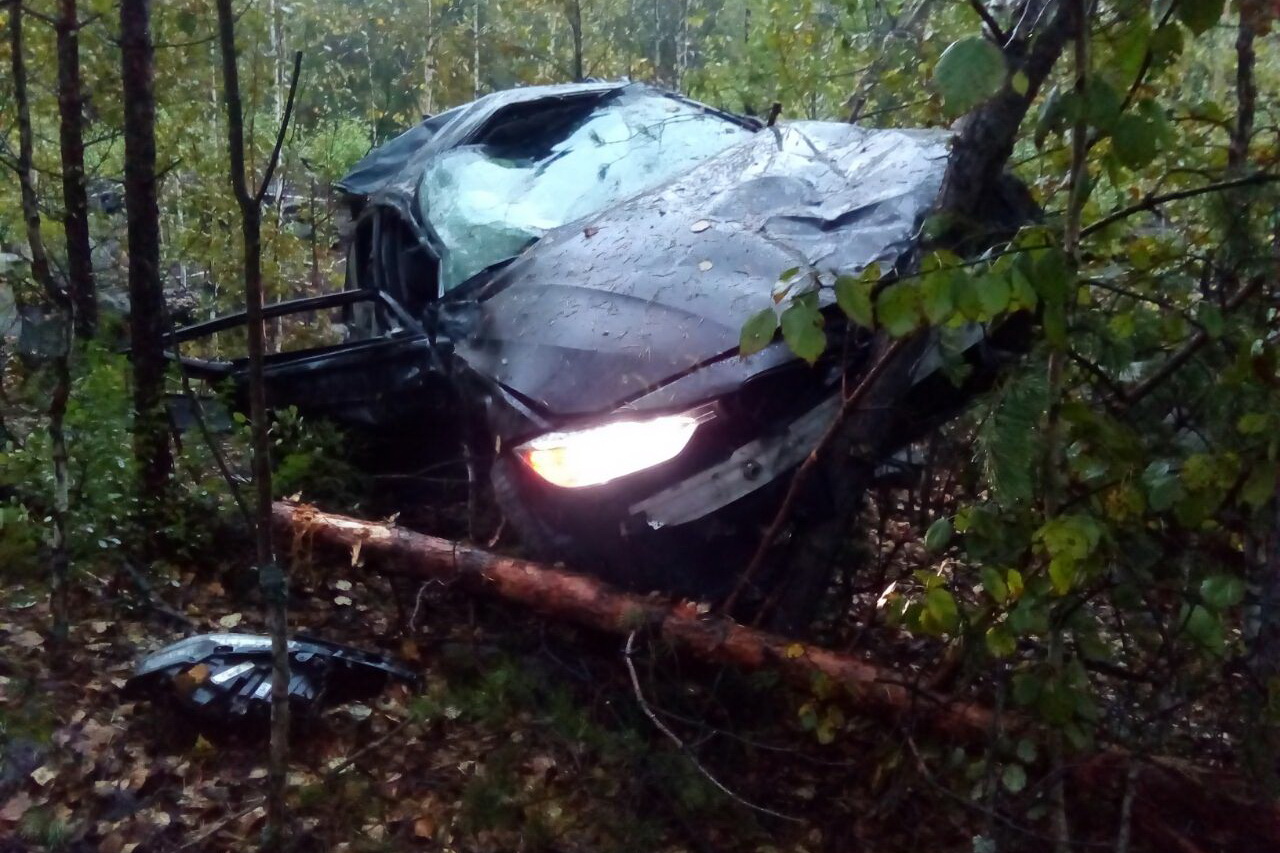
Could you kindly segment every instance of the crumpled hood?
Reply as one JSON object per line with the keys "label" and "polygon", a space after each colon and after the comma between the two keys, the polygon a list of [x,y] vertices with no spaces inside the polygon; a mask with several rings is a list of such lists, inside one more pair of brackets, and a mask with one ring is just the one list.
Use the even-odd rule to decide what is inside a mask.
{"label": "crumpled hood", "polygon": [[[481,289],[479,318],[468,336],[457,342],[457,354],[477,371],[492,378],[557,416],[605,413],[736,349],[741,327],[750,316],[774,303],[772,293],[781,273],[792,268],[855,273],[873,262],[895,264],[910,247],[922,220],[937,196],[946,162],[949,135],[946,131],[874,130],[839,123],[801,122],[764,130],[667,183],[588,218],[554,230],[503,269]],[[758,370],[751,359],[735,359],[744,380]],[[824,289],[824,305],[835,298]]]}

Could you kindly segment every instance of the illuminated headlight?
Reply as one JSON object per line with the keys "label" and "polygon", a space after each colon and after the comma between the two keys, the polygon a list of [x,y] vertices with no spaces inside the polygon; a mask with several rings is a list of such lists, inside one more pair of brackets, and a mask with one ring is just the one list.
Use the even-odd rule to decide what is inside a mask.
{"label": "illuminated headlight", "polygon": [[542,478],[556,486],[574,488],[597,485],[649,468],[672,459],[682,451],[690,440],[700,420],[696,414],[683,414],[636,421],[618,421],[581,430],[549,433],[516,447],[516,454]]}

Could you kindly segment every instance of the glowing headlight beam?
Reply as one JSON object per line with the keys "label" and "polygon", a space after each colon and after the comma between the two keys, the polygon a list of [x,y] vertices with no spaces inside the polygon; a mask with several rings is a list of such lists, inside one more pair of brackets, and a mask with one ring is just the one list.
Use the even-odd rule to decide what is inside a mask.
{"label": "glowing headlight beam", "polygon": [[581,430],[549,433],[538,437],[516,448],[517,455],[538,474],[551,484],[566,488],[576,488],[602,484],[626,475],[652,467],[675,457],[686,447],[697,426],[699,418],[689,415],[674,415],[639,421],[619,421]]}

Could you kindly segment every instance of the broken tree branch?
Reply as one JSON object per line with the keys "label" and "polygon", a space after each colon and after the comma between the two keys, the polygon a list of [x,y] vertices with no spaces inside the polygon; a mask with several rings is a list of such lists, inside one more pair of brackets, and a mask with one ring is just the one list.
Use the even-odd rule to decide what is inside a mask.
{"label": "broken tree branch", "polygon": [[[641,630],[705,661],[752,669],[771,668],[793,682],[808,687],[821,676],[843,689],[849,703],[860,712],[899,725],[915,725],[950,743],[984,744],[990,736],[993,712],[982,704],[954,699],[913,687],[892,670],[860,659],[744,626],[720,615],[701,613],[692,605],[620,592],[597,579],[383,524],[321,512],[309,506],[277,501],[273,506],[273,528],[283,547],[299,558],[316,546],[349,565],[351,552],[358,547],[362,565],[384,574],[455,582],[456,587],[495,597],[589,628],[622,637]],[[1188,820],[1177,829],[1182,839],[1204,843],[1204,850],[1280,850],[1280,807],[1263,799],[1236,775],[1216,768],[1199,768],[1170,759],[1146,758],[1134,772],[1135,755],[1121,749],[1110,749],[1065,766],[1074,790],[1100,801],[1120,803],[1130,774],[1135,777],[1132,803],[1133,839],[1160,846],[1175,833],[1165,820],[1170,813],[1165,803],[1176,803]],[[1009,736],[1031,732],[1026,719],[1005,713],[1000,726]]]}
{"label": "broken tree branch", "polygon": [[698,612],[695,606],[621,592],[596,579],[392,526],[325,513],[304,505],[278,501],[273,508],[274,529],[283,547],[295,551],[315,544],[349,562],[350,551],[358,547],[363,562],[386,574],[452,581],[464,588],[510,601],[592,629],[621,636],[645,628],[677,649],[683,649],[703,659],[750,669],[773,668],[800,684],[808,685],[820,675],[843,687],[854,702],[870,714],[902,722],[911,717],[935,733],[952,740],[977,744],[987,737],[991,713],[976,704],[959,702],[905,685],[900,674],[836,652],[744,626],[723,616]]}

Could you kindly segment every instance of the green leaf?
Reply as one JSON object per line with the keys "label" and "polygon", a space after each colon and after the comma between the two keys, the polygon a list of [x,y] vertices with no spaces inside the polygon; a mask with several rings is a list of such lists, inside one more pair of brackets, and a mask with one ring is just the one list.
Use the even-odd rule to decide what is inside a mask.
{"label": "green leaf", "polygon": [[1010,629],[1006,625],[998,624],[991,627],[986,633],[984,639],[986,647],[992,656],[998,658],[1005,658],[1010,656],[1017,650],[1017,641]]}
{"label": "green leaf", "polygon": [[1077,579],[1077,567],[1075,559],[1065,558],[1054,558],[1049,565],[1049,575],[1055,592],[1059,595],[1064,595],[1071,591]]}
{"label": "green leaf", "polygon": [[954,42],[944,51],[935,68],[933,82],[950,114],[957,115],[968,111],[997,93],[1004,84],[1007,71],[1004,55],[998,47],[983,37],[972,36]]}
{"label": "green leaf", "polygon": [[823,319],[815,304],[816,300],[798,297],[782,314],[780,323],[784,340],[795,354],[812,365],[826,348],[826,337],[823,327]]}
{"label": "green leaf", "polygon": [[1010,86],[1017,94],[1025,96],[1029,92],[1030,81],[1026,74],[1022,71],[1017,71],[1012,76],[1010,82]]}
{"label": "green leaf", "polygon": [[1249,506],[1260,508],[1266,504],[1277,491],[1277,479],[1273,468],[1266,465],[1260,465],[1253,470],[1248,477],[1240,492],[1240,501]]}
{"label": "green leaf", "polygon": [[1025,769],[1019,764],[1010,764],[1005,766],[1001,776],[1002,785],[1011,793],[1016,794],[1020,792],[1025,788],[1027,780]]}
{"label": "green leaf", "polygon": [[938,519],[931,524],[926,533],[924,541],[926,549],[932,553],[939,553],[947,547],[951,541],[953,528],[950,519],[944,517]]}
{"label": "green leaf", "polygon": [[1221,621],[1218,616],[1200,605],[1196,605],[1184,614],[1183,620],[1186,632],[1193,640],[1207,651],[1218,653],[1225,649],[1225,637]]}
{"label": "green leaf", "polygon": [[1009,280],[1003,276],[992,273],[979,277],[973,284],[982,310],[988,318],[994,317],[1006,311],[1009,307],[1012,291]]}
{"label": "green leaf", "polygon": [[927,591],[925,598],[925,607],[927,612],[941,632],[954,632],[959,623],[959,614],[956,601],[949,591],[941,587],[936,587]]}
{"label": "green leaf", "polygon": [[1210,29],[1221,19],[1225,5],[1225,0],[1177,0],[1175,10],[1177,17],[1194,34],[1198,36]]}
{"label": "green leaf", "polygon": [[1203,580],[1200,586],[1200,595],[1209,607],[1217,611],[1223,611],[1239,603],[1243,600],[1245,589],[1244,581],[1237,577],[1222,574],[1209,577]]}
{"label": "green leaf", "polygon": [[1153,32],[1150,43],[1153,64],[1158,67],[1177,58],[1183,52],[1184,46],[1183,34],[1181,28],[1175,24],[1169,23],[1159,27]]}
{"label": "green leaf", "polygon": [[1016,599],[1020,597],[1024,590],[1024,583],[1022,575],[1020,571],[1016,569],[1010,569],[1006,576],[1006,582],[1011,597]]}
{"label": "green leaf", "polygon": [[1120,94],[1110,85],[1100,78],[1091,79],[1086,95],[1085,116],[1089,124],[1104,132],[1109,131],[1120,116],[1123,103]]}
{"label": "green leaf", "polygon": [[1121,31],[1114,44],[1113,65],[1120,78],[1121,83],[1125,85],[1131,84],[1135,80],[1141,69],[1151,43],[1152,33],[1150,17],[1144,14],[1137,17],[1133,23]]}
{"label": "green leaf", "polygon": [[874,314],[871,295],[874,278],[870,284],[859,277],[844,275],[837,277],[834,286],[837,304],[850,320],[865,328],[872,328],[874,324]]}
{"label": "green leaf", "polygon": [[939,270],[925,276],[921,286],[922,304],[926,318],[930,324],[940,325],[950,318],[955,307],[954,291],[955,275],[954,270]]}
{"label": "green leaf", "polygon": [[766,308],[751,317],[742,328],[740,336],[740,352],[742,356],[748,356],[761,350],[771,342],[778,325],[778,318],[773,308]]}
{"label": "green leaf", "polygon": [[1010,281],[1011,293],[1010,304],[1011,308],[1017,309],[1034,310],[1038,304],[1038,297],[1035,288],[1023,272],[1019,268],[1014,268],[1011,274]]}
{"label": "green leaf", "polygon": [[998,604],[1003,604],[1009,599],[1009,587],[1001,575],[1000,571],[991,567],[983,567],[980,572],[984,589]]}
{"label": "green leaf", "polygon": [[1021,761],[1027,764],[1031,764],[1035,762],[1037,757],[1037,750],[1034,742],[1025,738],[1021,738],[1018,742],[1015,750],[1016,754]]}
{"label": "green leaf", "polygon": [[901,337],[916,329],[919,324],[919,289],[909,282],[898,282],[888,287],[879,295],[876,308],[879,324],[894,337]]}
{"label": "green leaf", "polygon": [[1149,122],[1136,114],[1126,114],[1117,121],[1112,132],[1112,149],[1122,164],[1131,169],[1139,169],[1149,164],[1157,154],[1156,128]]}

